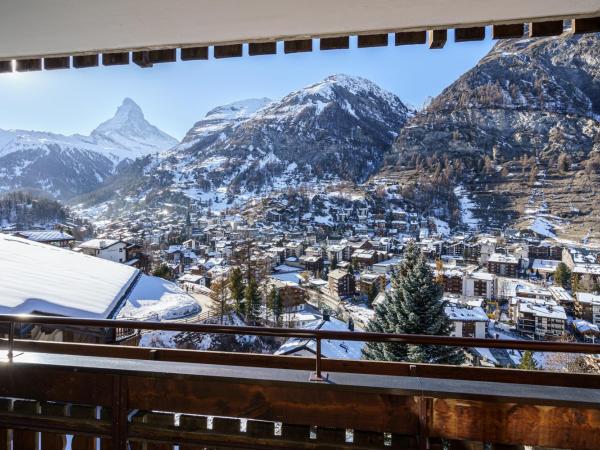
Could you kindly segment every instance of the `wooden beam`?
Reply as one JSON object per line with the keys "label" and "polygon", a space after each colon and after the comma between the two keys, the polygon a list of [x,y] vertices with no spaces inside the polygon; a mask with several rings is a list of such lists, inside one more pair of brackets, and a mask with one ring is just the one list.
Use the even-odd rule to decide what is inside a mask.
{"label": "wooden beam", "polygon": [[349,49],[349,36],[343,36],[339,37],[321,38],[320,41],[320,50],[323,51],[328,50]]}
{"label": "wooden beam", "polygon": [[266,42],[262,43],[249,43],[249,55],[251,56],[268,55],[272,55],[277,53],[277,42]]}
{"label": "wooden beam", "polygon": [[292,53],[311,52],[313,49],[313,43],[312,39],[306,39],[304,40],[293,40],[284,42],[284,53],[289,54],[287,53]]}
{"label": "wooden beam", "polygon": [[492,25],[492,39],[501,39],[522,38],[525,33],[525,27],[523,23],[518,24]]}
{"label": "wooden beam", "polygon": [[99,62],[99,54],[93,55],[82,55],[73,57],[73,64],[72,62],[74,68],[85,68],[94,67],[98,66]]}
{"label": "wooden beam", "polygon": [[427,42],[427,31],[416,31],[414,32],[399,32],[395,34],[395,46],[405,45],[424,44]]}
{"label": "wooden beam", "polygon": [[70,68],[70,57],[53,57],[44,59],[44,69],[49,70],[66,69]]}
{"label": "wooden beam", "polygon": [[13,72],[13,68],[12,61],[0,61],[0,73],[8,73]]}
{"label": "wooden beam", "polygon": [[388,46],[388,33],[384,34],[359,35],[357,44],[358,48],[379,47],[384,47]]}
{"label": "wooden beam", "polygon": [[544,37],[557,36],[563,33],[563,23],[562,19],[557,21],[537,22],[533,22],[529,24],[529,37]]}
{"label": "wooden beam", "polygon": [[137,65],[142,68],[147,68],[152,67],[152,64],[150,60],[149,53],[148,51],[140,51],[136,52],[132,52],[132,61]]}
{"label": "wooden beam", "polygon": [[16,66],[15,68],[17,72],[21,72],[40,71],[42,68],[42,59],[23,59],[16,61]]}
{"label": "wooden beam", "polygon": [[180,57],[182,61],[199,60],[208,60],[209,56],[208,47],[204,46],[205,47],[200,47],[182,48],[181,50]]}
{"label": "wooden beam", "polygon": [[573,30],[575,34],[589,33],[600,32],[600,17],[594,17],[596,18],[574,19]]}
{"label": "wooden beam", "polygon": [[485,27],[472,27],[468,28],[459,28],[455,29],[455,42],[481,41],[485,39],[486,30]]}
{"label": "wooden beam", "polygon": [[149,56],[150,60],[153,64],[160,63],[167,63],[176,61],[177,51],[174,47],[170,49],[166,49],[154,50],[149,51]]}
{"label": "wooden beam", "polygon": [[120,52],[118,53],[104,53],[102,56],[102,65],[107,66],[126,65],[130,63],[130,57],[129,52]]}
{"label": "wooden beam", "polygon": [[231,44],[233,45],[228,45],[214,46],[214,57],[218,59],[225,58],[237,57],[241,57],[243,53],[243,48],[242,44]]}
{"label": "wooden beam", "polygon": [[447,30],[428,30],[428,35],[429,49],[441,49],[445,46],[447,39]]}

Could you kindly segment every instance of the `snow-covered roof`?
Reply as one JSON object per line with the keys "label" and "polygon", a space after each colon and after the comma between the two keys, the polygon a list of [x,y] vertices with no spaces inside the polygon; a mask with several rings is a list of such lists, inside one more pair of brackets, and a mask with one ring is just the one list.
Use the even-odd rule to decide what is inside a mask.
{"label": "snow-covered roof", "polygon": [[535,271],[550,273],[554,273],[556,271],[557,267],[560,263],[560,261],[550,260],[539,259],[535,259],[531,268]]}
{"label": "snow-covered roof", "polygon": [[466,322],[470,321],[483,322],[488,322],[489,319],[482,307],[472,307],[468,305],[463,305],[456,303],[454,303],[444,308],[446,315],[453,321],[459,321]]}
{"label": "snow-covered roof", "polygon": [[557,306],[549,304],[540,304],[539,302],[519,301],[519,312],[525,313],[529,313],[535,316],[563,320],[567,320],[566,314],[564,308],[561,306]]}
{"label": "snow-covered roof", "polygon": [[[321,355],[326,358],[359,360],[362,356],[363,342],[353,341],[336,341],[325,339],[321,341]],[[316,355],[316,341],[312,339],[292,338],[285,342],[275,353],[278,355],[287,355],[295,353],[302,350],[307,350]],[[335,318],[331,318],[328,320],[314,321],[301,328],[312,329],[317,329],[329,331],[348,331],[347,324]]]}
{"label": "snow-covered roof", "polygon": [[114,239],[91,239],[80,244],[78,248],[89,249],[93,249],[100,250],[108,248],[122,241]]}
{"label": "snow-covered roof", "polygon": [[571,302],[573,301],[573,297],[562,287],[558,286],[552,286],[548,288],[554,300],[561,302]]}
{"label": "snow-covered roof", "polygon": [[573,327],[580,333],[585,334],[591,333],[595,334],[599,334],[600,330],[598,326],[584,320],[578,319],[580,320],[574,320],[572,323]]}
{"label": "snow-covered roof", "polygon": [[70,240],[74,240],[73,236],[58,230],[47,230],[43,231],[31,230],[24,231],[18,231],[14,234],[25,237],[30,240],[38,242],[52,242]]}
{"label": "snow-covered roof", "polygon": [[515,257],[511,255],[507,255],[498,253],[491,254],[488,260],[489,262],[498,263],[503,263],[518,264],[518,259]]}
{"label": "snow-covered roof", "polygon": [[0,313],[13,314],[39,313],[66,316],[96,318],[107,318],[122,299],[131,283],[137,278],[139,271],[129,266],[12,236],[0,235],[0,309]]}
{"label": "snow-covered roof", "polygon": [[577,300],[578,302],[592,304],[600,305],[600,295],[596,295],[591,293],[579,292],[576,293]]}
{"label": "snow-covered roof", "polygon": [[572,273],[582,274],[599,275],[600,275],[600,264],[587,264],[583,265],[575,265],[572,270]]}

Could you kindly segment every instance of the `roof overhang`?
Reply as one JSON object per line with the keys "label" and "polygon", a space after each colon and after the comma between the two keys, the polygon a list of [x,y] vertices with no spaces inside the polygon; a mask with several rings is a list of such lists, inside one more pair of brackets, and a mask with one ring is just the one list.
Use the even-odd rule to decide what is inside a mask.
{"label": "roof overhang", "polygon": [[330,0],[50,0],[3,0],[0,4],[0,60],[94,53],[122,50],[152,49],[262,41],[287,40],[297,38],[333,36],[405,30],[425,30],[480,26],[493,24],[514,23],[600,16],[600,0]]}

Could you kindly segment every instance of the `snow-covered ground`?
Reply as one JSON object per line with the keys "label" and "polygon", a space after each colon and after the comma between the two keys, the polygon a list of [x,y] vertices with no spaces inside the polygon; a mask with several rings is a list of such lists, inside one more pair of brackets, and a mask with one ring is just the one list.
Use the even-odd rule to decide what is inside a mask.
{"label": "snow-covered ground", "polygon": [[476,219],[472,211],[477,208],[476,203],[469,197],[467,189],[463,185],[459,185],[454,188],[454,192],[459,201],[461,216],[461,220],[463,224],[469,228],[469,230],[476,231],[479,227],[480,224],[478,219]]}

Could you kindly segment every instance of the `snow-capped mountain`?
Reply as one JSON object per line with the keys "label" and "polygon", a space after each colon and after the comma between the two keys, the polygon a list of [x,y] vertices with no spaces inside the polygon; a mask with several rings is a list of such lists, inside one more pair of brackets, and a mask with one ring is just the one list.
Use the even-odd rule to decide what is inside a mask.
{"label": "snow-capped mountain", "polygon": [[176,140],[147,122],[139,106],[130,99],[125,99],[113,118],[103,123],[88,136],[76,135],[66,136],[48,132],[17,130],[0,130],[0,190],[28,188],[43,190],[59,198],[67,198],[92,190],[113,174],[118,165],[141,156],[165,150],[177,144]]}
{"label": "snow-capped mountain", "polygon": [[198,185],[203,188],[214,189],[225,186],[232,195],[243,191],[256,191],[316,179],[344,179],[356,181],[364,180],[381,166],[384,154],[392,144],[399,130],[412,113],[398,98],[366,79],[344,75],[334,75],[307,87],[291,93],[280,100],[271,102],[266,99],[246,101],[214,109],[191,130],[181,144],[170,151],[157,169],[177,174],[177,183]]}
{"label": "snow-capped mountain", "polygon": [[344,75],[333,75],[319,82],[293,92],[279,100],[258,99],[246,100],[213,109],[187,133],[181,144],[162,154],[160,159],[146,158],[145,167],[135,166],[136,174],[127,173],[128,179],[137,179],[135,185],[122,177],[103,189],[101,194],[88,196],[89,203],[106,198],[107,194],[114,193],[120,198],[134,199],[137,206],[148,202],[164,202],[181,203],[183,195],[189,199],[216,202],[229,202],[258,193],[313,182],[333,180],[364,181],[382,166],[385,153],[391,148],[399,130],[414,112],[395,96],[366,79]]}

